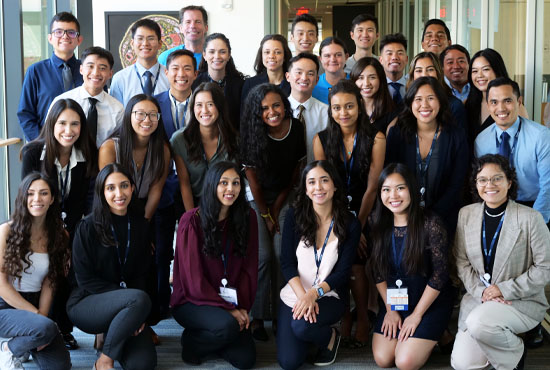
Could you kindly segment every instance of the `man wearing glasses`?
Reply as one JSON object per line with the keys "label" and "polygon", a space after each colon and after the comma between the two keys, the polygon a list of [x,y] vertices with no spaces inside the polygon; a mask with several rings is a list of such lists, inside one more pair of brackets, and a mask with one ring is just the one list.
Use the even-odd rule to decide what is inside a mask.
{"label": "man wearing glasses", "polygon": [[66,12],[62,12],[55,15],[51,20],[50,27],[51,32],[48,36],[48,42],[52,45],[54,52],[50,58],[31,65],[27,70],[23,84],[17,115],[26,140],[30,141],[38,137],[40,130],[44,123],[50,104],[55,97],[82,84],[83,80],[80,71],[81,62],[74,56],[74,51],[81,43],[83,39],[81,35],[79,22],[73,14]]}

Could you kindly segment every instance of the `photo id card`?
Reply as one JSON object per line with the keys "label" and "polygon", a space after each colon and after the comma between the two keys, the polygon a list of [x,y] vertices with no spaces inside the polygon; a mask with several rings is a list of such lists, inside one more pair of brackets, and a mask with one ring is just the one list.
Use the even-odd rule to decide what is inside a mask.
{"label": "photo id card", "polygon": [[391,311],[408,311],[408,293],[407,288],[401,288],[399,289],[387,289],[387,304],[391,305]]}
{"label": "photo id card", "polygon": [[234,288],[221,286],[219,295],[227,302],[233,304],[234,306],[238,306],[237,293],[236,289]]}

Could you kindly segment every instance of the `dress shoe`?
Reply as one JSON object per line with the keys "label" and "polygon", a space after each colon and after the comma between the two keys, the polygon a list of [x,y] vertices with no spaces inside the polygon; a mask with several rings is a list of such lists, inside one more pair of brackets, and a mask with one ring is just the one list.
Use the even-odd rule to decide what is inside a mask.
{"label": "dress shoe", "polygon": [[540,323],[536,327],[526,332],[525,336],[524,343],[527,348],[532,349],[537,348],[543,345],[544,339],[542,331],[542,327]]}
{"label": "dress shoe", "polygon": [[65,347],[69,350],[75,350],[79,348],[77,340],[74,337],[71,333],[64,333],[66,334],[62,334],[62,336],[64,343]]}

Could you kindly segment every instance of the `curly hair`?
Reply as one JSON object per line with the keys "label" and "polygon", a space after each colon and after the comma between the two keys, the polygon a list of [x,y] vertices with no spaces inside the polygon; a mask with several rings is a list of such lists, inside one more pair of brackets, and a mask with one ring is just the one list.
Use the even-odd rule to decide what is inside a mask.
{"label": "curly hair", "polygon": [[258,50],[254,64],[254,69],[257,75],[261,74],[262,72],[266,71],[266,67],[263,63],[263,47],[266,42],[270,40],[277,41],[280,43],[283,50],[283,62],[282,69],[285,74],[288,70],[289,66],[289,61],[292,57],[292,53],[288,46],[288,42],[285,37],[279,34],[270,34],[265,36],[261,41],[260,46]]}
{"label": "curly hair", "polygon": [[328,160],[312,161],[302,170],[300,182],[298,186],[295,200],[293,206],[295,210],[296,228],[297,233],[302,237],[306,246],[309,247],[314,245],[316,238],[316,234],[319,227],[317,214],[316,214],[311,200],[306,193],[306,188],[307,176],[312,169],[319,167],[323,169],[330,177],[334,185],[335,191],[332,200],[332,214],[334,218],[334,232],[338,239],[339,246],[345,241],[346,237],[347,226],[352,216],[347,207],[348,202],[344,191],[345,187],[341,179],[333,165]]}
{"label": "curly hair", "polygon": [[69,236],[62,223],[60,205],[58,199],[58,191],[52,180],[45,174],[37,172],[31,172],[21,182],[15,202],[15,207],[11,219],[2,268],[2,272],[14,278],[21,278],[23,272],[27,271],[32,264],[28,257],[32,253],[31,240],[31,230],[34,220],[28,209],[28,191],[33,182],[40,180],[45,181],[49,188],[53,201],[47,211],[44,227],[47,235],[47,250],[49,262],[48,278],[52,287],[55,288],[59,280],[64,274],[65,267],[70,255],[69,244]]}
{"label": "curly hair", "polygon": [[325,150],[326,159],[333,163],[337,163],[343,160],[342,155],[342,146],[343,138],[340,126],[334,119],[332,115],[332,98],[337,94],[341,93],[354,95],[359,109],[359,115],[357,121],[356,133],[357,137],[355,150],[353,154],[357,161],[359,161],[361,178],[366,181],[370,168],[375,137],[377,133],[376,128],[371,124],[363,103],[359,88],[352,82],[348,80],[341,80],[332,88],[329,94],[329,110],[328,108],[329,123],[327,129],[327,142]]}
{"label": "curly hair", "polygon": [[243,116],[240,129],[241,133],[241,145],[240,150],[242,163],[251,167],[255,167],[257,173],[260,179],[264,177],[267,166],[267,148],[269,140],[268,135],[268,126],[263,120],[263,115],[262,102],[268,93],[274,93],[279,95],[284,106],[285,114],[285,119],[290,119],[292,115],[290,104],[285,94],[278,86],[268,83],[264,83],[253,87],[247,97],[247,103],[244,108]]}
{"label": "curly hair", "polygon": [[248,244],[250,207],[245,197],[244,177],[236,164],[228,161],[222,161],[214,164],[207,172],[205,176],[203,195],[200,200],[199,210],[199,214],[204,237],[204,245],[202,250],[204,254],[210,257],[220,257],[223,251],[223,247],[221,244],[221,228],[219,222],[219,215],[221,208],[221,203],[217,194],[217,189],[220,179],[224,172],[232,169],[238,174],[241,186],[241,189],[235,201],[230,207],[227,219],[228,233],[231,237],[235,246],[233,254],[242,257],[246,256],[246,253]]}
{"label": "curly hair", "polygon": [[498,165],[503,172],[510,185],[507,193],[508,199],[517,199],[518,182],[515,169],[511,166],[509,161],[504,156],[497,154],[486,154],[474,160],[470,178],[470,188],[473,198],[473,200],[478,202],[483,201],[479,195],[476,184],[476,180],[478,175],[486,165],[491,164]]}

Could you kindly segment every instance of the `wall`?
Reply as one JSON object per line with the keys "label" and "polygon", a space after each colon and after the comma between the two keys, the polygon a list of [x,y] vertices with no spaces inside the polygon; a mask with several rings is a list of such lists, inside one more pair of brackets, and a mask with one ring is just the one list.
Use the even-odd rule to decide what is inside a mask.
{"label": "wall", "polygon": [[264,35],[264,2],[257,0],[233,0],[233,10],[227,11],[221,8],[221,0],[199,0],[187,1],[159,0],[144,2],[138,2],[131,0],[93,0],[93,7],[94,46],[105,46],[105,12],[124,11],[176,11],[190,4],[204,6],[208,13],[209,29],[208,33],[220,32],[225,34],[230,39],[232,50],[232,55],[239,70],[244,73],[250,75],[254,74],[253,65],[260,42]]}

